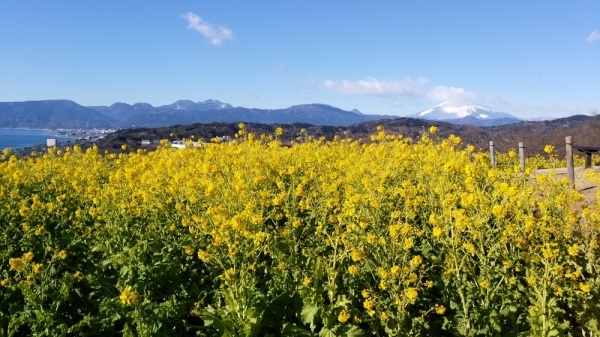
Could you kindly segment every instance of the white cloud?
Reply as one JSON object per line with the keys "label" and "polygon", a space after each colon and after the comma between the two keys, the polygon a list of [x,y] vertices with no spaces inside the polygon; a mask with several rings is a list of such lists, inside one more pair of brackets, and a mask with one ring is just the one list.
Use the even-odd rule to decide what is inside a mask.
{"label": "white cloud", "polygon": [[592,43],[598,41],[600,41],[600,31],[596,30],[593,30],[588,36],[586,40],[588,43]]}
{"label": "white cloud", "polygon": [[216,27],[209,23],[205,21],[200,17],[192,12],[189,12],[181,16],[188,22],[188,29],[194,30],[198,32],[209,40],[211,44],[216,45],[221,45],[225,41],[233,39],[233,31],[225,27],[219,26]]}
{"label": "white cloud", "polygon": [[380,80],[376,78],[367,78],[363,80],[354,81],[344,80],[338,81],[326,80],[322,82],[324,88],[347,95],[372,96],[386,98],[392,100],[392,106],[397,108],[408,105],[428,106],[433,102],[439,103],[445,101],[450,101],[462,104],[489,104],[493,105],[503,103],[503,100],[495,96],[484,95],[461,87],[441,85],[433,87],[429,85],[429,79],[425,78],[421,78],[415,79],[408,76],[400,80]]}
{"label": "white cloud", "polygon": [[468,91],[461,87],[443,86],[437,86],[427,92],[426,97],[434,101],[475,101],[480,98],[478,94]]}
{"label": "white cloud", "polygon": [[504,103],[495,106],[496,110],[510,113],[520,118],[527,119],[531,119],[544,118],[548,119],[564,117],[576,115],[587,115],[592,111],[592,107],[570,105],[568,104],[540,104],[521,101],[516,101],[512,102],[506,101]]}
{"label": "white cloud", "polygon": [[423,78],[413,79],[411,77],[407,77],[401,80],[379,80],[376,78],[367,78],[363,80],[354,81],[344,80],[337,82],[330,80],[326,80],[323,82],[323,86],[328,89],[345,94],[355,95],[374,96],[389,98],[413,97],[421,95],[421,90],[422,86],[428,83],[428,79]]}

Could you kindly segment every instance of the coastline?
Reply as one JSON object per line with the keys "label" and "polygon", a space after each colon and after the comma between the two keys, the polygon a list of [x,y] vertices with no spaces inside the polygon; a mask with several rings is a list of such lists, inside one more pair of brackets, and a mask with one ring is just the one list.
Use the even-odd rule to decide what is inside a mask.
{"label": "coastline", "polygon": [[46,143],[48,139],[56,139],[59,144],[70,144],[79,142],[92,141],[100,139],[116,130],[108,129],[50,129],[28,128],[0,128],[0,149],[9,148],[21,152],[28,149],[46,147]]}

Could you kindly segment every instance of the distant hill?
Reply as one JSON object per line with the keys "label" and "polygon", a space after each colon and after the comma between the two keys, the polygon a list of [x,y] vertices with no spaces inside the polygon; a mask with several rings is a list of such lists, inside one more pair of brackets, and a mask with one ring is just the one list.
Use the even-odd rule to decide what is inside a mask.
{"label": "distant hill", "polygon": [[94,109],[82,106],[74,102],[67,100],[48,100],[44,101],[8,102],[0,102],[0,127],[5,128],[45,128],[49,129],[68,128],[108,128],[112,127],[111,119],[107,116]]}
{"label": "distant hill", "polygon": [[13,128],[112,128],[159,127],[184,124],[222,122],[240,122],[274,124],[305,123],[336,126],[347,125],[385,118],[394,118],[394,116],[372,115],[362,114],[356,110],[348,111],[323,104],[312,104],[298,105],[283,109],[253,109],[241,107],[235,107],[217,100],[208,100],[201,102],[195,102],[187,100],[180,100],[168,105],[155,107],[147,103],[138,103],[131,105],[123,103],[115,103],[109,106],[95,106],[85,107],[69,100],[47,100],[49,101],[0,102],[0,127]]}
{"label": "distant hill", "polygon": [[[490,127],[479,127],[468,125],[460,125],[444,122],[413,118],[406,118],[385,119],[354,124],[349,126],[334,126],[314,125],[303,123],[279,124],[285,130],[281,139],[285,142],[295,141],[302,136],[300,130],[304,128],[308,134],[316,138],[323,137],[330,140],[336,135],[343,138],[348,137],[369,141],[371,135],[376,133],[378,125],[382,125],[387,133],[400,134],[407,138],[417,139],[433,125],[440,129],[436,137],[445,138],[452,134],[461,137],[463,146],[472,145],[481,150],[486,151],[490,141],[494,141],[497,150],[503,152],[517,148],[519,142],[524,142],[526,155],[531,156],[544,153],[544,145],[555,145],[557,157],[564,158],[565,151],[565,136],[572,136],[574,144],[600,146],[600,116],[575,116],[548,121],[526,121],[514,124]],[[156,128],[121,129],[96,143],[103,149],[119,151],[122,144],[128,144],[132,148],[142,148],[141,143],[142,139],[155,140],[165,139],[174,140],[193,137],[196,139],[203,138],[207,140],[217,136],[226,136],[233,137],[239,126],[235,123],[210,123],[206,124],[190,124]],[[274,124],[248,123],[247,130],[259,134],[272,134],[276,128]]]}
{"label": "distant hill", "polygon": [[[489,127],[481,127],[415,118],[400,118],[375,120],[348,125],[329,126],[304,123],[278,123],[274,124],[254,123],[246,123],[248,131],[257,134],[273,134],[277,126],[283,126],[284,132],[280,139],[286,144],[304,139],[301,129],[305,129],[310,136],[330,140],[337,136],[343,138],[362,139],[366,142],[370,142],[370,135],[377,133],[377,126],[381,125],[388,134],[399,134],[416,142],[433,124],[440,129],[434,137],[443,139],[452,134],[462,138],[462,146],[473,145],[481,151],[488,151],[490,141],[494,141],[496,150],[502,152],[517,148],[519,142],[524,142],[526,156],[531,157],[539,154],[544,155],[544,145],[553,145],[556,150],[555,155],[562,159],[565,155],[565,136],[571,136],[575,145],[583,145],[600,146],[600,116],[575,115],[570,117],[544,121],[525,121],[518,123]],[[171,141],[189,138],[209,140],[218,136],[227,136],[233,138],[238,129],[238,122],[213,122],[176,125],[152,128],[145,127],[124,129],[111,133],[104,138],[92,141],[81,140],[60,144],[63,147],[78,144],[84,148],[96,144],[102,151],[120,152],[122,144],[127,144],[129,149],[154,149],[158,140],[167,139]],[[42,152],[46,150],[45,144],[29,148],[19,149],[19,155],[28,155],[32,150]],[[594,165],[600,165],[600,156],[593,156]],[[151,140],[153,145],[142,145],[142,140]]]}

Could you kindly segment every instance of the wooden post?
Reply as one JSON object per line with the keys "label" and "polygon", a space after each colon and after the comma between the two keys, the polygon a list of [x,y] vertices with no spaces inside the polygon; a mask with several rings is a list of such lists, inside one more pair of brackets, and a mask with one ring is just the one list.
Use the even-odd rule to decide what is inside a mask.
{"label": "wooden post", "polygon": [[590,152],[585,152],[585,168],[591,168],[592,164],[592,153]]}
{"label": "wooden post", "polygon": [[490,157],[491,163],[494,167],[496,164],[495,155],[494,146],[494,142],[492,141],[489,142],[490,152]]}
{"label": "wooden post", "polygon": [[571,136],[567,136],[566,138],[565,136],[566,146],[566,152],[567,172],[567,176],[571,181],[573,185],[574,183],[574,168],[573,157],[572,138]]}
{"label": "wooden post", "polygon": [[468,158],[469,162],[473,162],[473,158],[472,153],[469,149],[469,146],[467,146],[467,150]]}
{"label": "wooden post", "polygon": [[523,142],[519,142],[518,144],[519,150],[519,155],[521,170],[523,173],[525,170],[525,157],[524,148],[524,144]]}

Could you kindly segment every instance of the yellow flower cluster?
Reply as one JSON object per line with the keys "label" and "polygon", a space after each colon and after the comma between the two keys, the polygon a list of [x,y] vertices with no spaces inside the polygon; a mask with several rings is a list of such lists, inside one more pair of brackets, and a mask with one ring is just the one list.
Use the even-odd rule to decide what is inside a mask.
{"label": "yellow flower cluster", "polygon": [[[514,169],[519,163],[514,152],[501,156],[498,166],[489,165],[489,155],[464,146],[456,135],[440,140],[437,126],[425,129],[418,140],[377,129],[370,141],[339,137],[331,141],[311,137],[301,129],[298,143],[284,147],[278,139],[287,130],[277,127],[272,136],[255,136],[241,123],[235,140],[196,148],[176,149],[161,147],[153,152],[99,153],[97,149],[49,150],[48,154],[19,159],[6,156],[0,164],[0,211],[7,226],[2,242],[9,242],[4,258],[3,290],[35,294],[64,281],[52,295],[64,302],[64,292],[86,282],[92,283],[78,289],[123,288],[119,296],[122,310],[134,310],[140,296],[133,289],[143,290],[145,305],[171,309],[175,300],[182,307],[203,298],[207,303],[177,311],[202,315],[206,310],[224,320],[230,319],[237,332],[259,331],[244,325],[262,321],[258,310],[284,294],[298,301],[289,310],[305,306],[294,317],[343,324],[380,334],[401,335],[410,324],[414,335],[428,335],[446,329],[449,335],[493,329],[492,335],[510,334],[516,328],[546,335],[566,321],[577,327],[592,326],[596,313],[585,305],[600,299],[599,251],[600,206],[582,203],[583,197],[563,180],[550,173],[533,178]],[[495,320],[494,327],[481,326],[489,315]],[[292,326],[319,326],[299,319]],[[183,280],[177,287],[167,286],[177,277]],[[116,293],[105,292],[114,302]],[[117,282],[110,288],[101,282]],[[325,319],[311,317],[321,313]]]}
{"label": "yellow flower cluster", "polygon": [[121,293],[119,297],[121,301],[121,303],[125,306],[130,306],[136,303],[137,303],[138,297],[137,295],[131,286],[127,285]]}
{"label": "yellow flower cluster", "polygon": [[9,260],[10,270],[20,271],[24,268],[32,261],[34,257],[34,253],[30,251],[30,252],[25,253],[19,258],[10,258]]}
{"label": "yellow flower cluster", "polygon": [[338,321],[341,323],[346,323],[349,319],[351,317],[350,313],[346,310],[342,310],[338,316]]}

